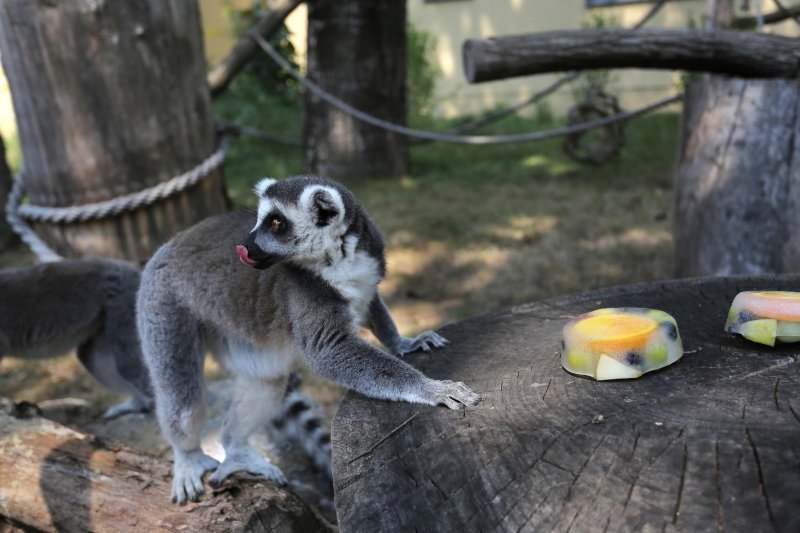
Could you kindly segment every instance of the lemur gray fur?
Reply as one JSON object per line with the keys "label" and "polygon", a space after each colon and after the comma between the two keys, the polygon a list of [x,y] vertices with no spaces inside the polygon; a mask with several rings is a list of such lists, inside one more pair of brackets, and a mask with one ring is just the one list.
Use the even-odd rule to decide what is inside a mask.
{"label": "lemur gray fur", "polygon": [[[481,397],[462,383],[430,379],[398,357],[413,350],[444,346],[448,341],[430,330],[414,338],[401,337],[376,288],[385,273],[384,247],[379,231],[350,191],[335,182],[315,177],[295,177],[282,180],[262,179],[254,189],[259,198],[258,214],[236,212],[215,216],[179,234],[158,250],[144,269],[137,303],[139,331],[156,398],[156,411],[163,434],[174,450],[172,501],[182,504],[204,493],[202,477],[205,471],[216,469],[209,481],[214,487],[235,471],[247,471],[284,484],[282,472],[248,446],[249,434],[276,414],[287,376],[300,361],[322,377],[375,398],[460,408],[477,404]],[[208,345],[235,378],[234,398],[222,426],[221,439],[226,456],[222,464],[201,452],[199,435],[204,415],[203,346]],[[392,355],[384,352],[359,337],[359,325],[366,324]]]}
{"label": "lemur gray fur", "polygon": [[152,404],[148,373],[141,356],[135,318],[136,293],[139,287],[140,273],[135,267],[120,261],[104,259],[68,260],[0,271],[0,360],[5,355],[28,359],[58,356],[75,349],[80,361],[96,380],[115,392],[133,398],[107,410],[104,417],[109,418],[132,412],[146,411]]}

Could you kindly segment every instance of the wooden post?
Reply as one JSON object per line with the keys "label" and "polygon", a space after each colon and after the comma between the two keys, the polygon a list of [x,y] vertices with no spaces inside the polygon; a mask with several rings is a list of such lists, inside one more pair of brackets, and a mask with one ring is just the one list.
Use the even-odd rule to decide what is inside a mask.
{"label": "wooden post", "polygon": [[[404,125],[406,118],[405,78],[406,64],[406,0],[390,0],[378,2],[367,2],[359,0],[309,0],[308,4],[308,33],[307,66],[309,77],[331,93],[360,110],[393,123]],[[349,179],[401,176],[408,170],[408,143],[405,137],[366,124],[332,107],[309,91],[306,95],[305,136],[307,166],[311,172],[336,178]]]}
{"label": "wooden post", "polygon": [[[207,84],[199,13],[196,0],[143,0],[135,2],[92,2],[84,0],[65,0],[57,2],[30,2],[26,0],[6,0],[0,3],[0,49],[16,112],[30,203],[44,206],[63,207],[103,201],[142,190],[194,168],[215,150],[215,135]],[[37,231],[62,255],[73,257],[101,255],[126,258],[138,262],[146,260],[156,248],[176,231],[229,207],[221,175],[218,170],[191,189],[156,204],[109,219],[61,226],[36,224]]]}
{"label": "wooden post", "polygon": [[675,206],[674,227],[677,275],[690,276],[794,272],[800,270],[800,109],[800,83],[796,80],[748,80],[712,77],[688,86],[685,99],[682,131],[675,177]]}

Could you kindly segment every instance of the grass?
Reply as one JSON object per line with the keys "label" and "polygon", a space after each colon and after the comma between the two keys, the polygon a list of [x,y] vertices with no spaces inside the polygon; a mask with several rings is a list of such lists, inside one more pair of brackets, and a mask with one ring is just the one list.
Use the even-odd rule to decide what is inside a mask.
{"label": "grass", "polygon": [[[402,332],[407,335],[498,308],[598,287],[671,277],[673,270],[671,226],[671,176],[678,125],[678,115],[669,112],[638,119],[628,124],[626,145],[619,159],[597,169],[573,162],[561,151],[561,141],[477,147],[431,144],[411,149],[412,172],[400,179],[379,179],[349,184],[386,236],[389,275],[380,288]],[[97,387],[72,358],[66,360],[25,362],[5,360],[0,367],[0,395],[36,401],[61,396],[85,398],[106,408],[114,397]],[[234,205],[254,207],[256,198],[249,189],[260,176],[283,176],[305,173],[302,149],[243,138],[235,141],[224,171]],[[231,92],[215,104],[215,114],[285,136],[300,138],[303,123],[298,103],[291,105],[235,84]],[[485,130],[489,133],[514,133],[554,127],[559,122],[514,117]],[[18,251],[0,254],[0,266],[25,264],[33,258]],[[454,125],[444,120],[425,120],[420,126],[443,132]],[[328,406],[339,397],[328,389]]]}

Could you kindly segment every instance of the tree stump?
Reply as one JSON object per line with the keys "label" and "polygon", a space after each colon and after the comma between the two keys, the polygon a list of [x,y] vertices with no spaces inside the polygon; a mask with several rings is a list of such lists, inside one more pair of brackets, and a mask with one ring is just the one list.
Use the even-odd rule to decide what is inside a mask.
{"label": "tree stump", "polygon": [[137,451],[107,444],[101,440],[40,417],[35,404],[15,404],[0,398],[0,471],[0,532],[3,517],[27,530],[46,531],[198,531],[219,532],[240,531],[257,532],[324,531],[329,530],[296,496],[266,481],[235,479],[204,497],[201,502],[181,507],[170,503],[171,469],[169,464]]}
{"label": "tree stump", "polygon": [[[369,2],[357,0],[308,0],[308,17],[307,69],[309,78],[340,99],[364,112],[396,124],[404,125],[406,120],[406,4],[404,0]],[[305,100],[305,141],[306,161],[310,172],[339,179],[358,179],[402,176],[408,171],[408,143],[406,137],[366,124],[335,108],[308,91]]]}
{"label": "tree stump", "polygon": [[800,128],[800,80],[745,80],[711,76],[707,81],[688,84],[685,99],[682,132],[675,178],[675,239],[677,275],[682,276],[777,273],[797,271],[800,267]]}
{"label": "tree stump", "polygon": [[[776,277],[711,278],[650,283],[577,294],[484,315],[445,328],[443,333],[452,343],[442,351],[415,354],[410,361],[431,377],[464,381],[484,395],[481,404],[464,412],[403,403],[376,401],[350,392],[341,405],[333,426],[334,473],[337,511],[341,531],[704,531],[800,531],[800,373],[797,344],[773,349],[726,334],[722,329],[731,300],[741,289],[798,289],[800,274]],[[560,365],[561,328],[570,317],[598,307],[649,306],[669,312],[677,319],[687,353],[676,364],[634,380],[601,382],[568,374]]]}
{"label": "tree stump", "polygon": [[[103,201],[142,190],[192,169],[210,155],[215,147],[215,134],[208,90],[199,11],[195,0],[145,0],[134,2],[91,2],[83,0],[37,2],[7,0],[0,4],[0,51],[12,93],[24,163],[27,190],[32,204],[53,207],[63,207]],[[156,204],[109,219],[59,226],[37,223],[36,228],[58,253],[70,257],[104,255],[144,262],[159,245],[177,231],[228,207],[221,172],[216,172],[191,189]]]}

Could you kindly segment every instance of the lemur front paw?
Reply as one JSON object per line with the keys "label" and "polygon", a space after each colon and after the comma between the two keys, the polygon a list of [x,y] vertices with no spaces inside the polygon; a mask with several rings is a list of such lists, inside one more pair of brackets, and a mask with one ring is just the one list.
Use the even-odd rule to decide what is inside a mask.
{"label": "lemur front paw", "polygon": [[421,349],[427,352],[431,351],[431,347],[438,348],[444,347],[449,341],[432,330],[424,332],[416,337],[412,338],[401,337],[396,350],[396,355],[401,357],[408,353]]}
{"label": "lemur front paw", "polygon": [[481,400],[481,396],[472,390],[463,383],[446,380],[431,380],[430,391],[430,398],[432,404],[439,405],[444,405],[453,410],[463,410],[468,406],[473,406],[478,404]]}
{"label": "lemur front paw", "polygon": [[204,473],[217,467],[219,462],[198,449],[187,453],[176,453],[173,469],[172,502],[183,506],[188,501],[197,501],[205,492],[202,478]]}

